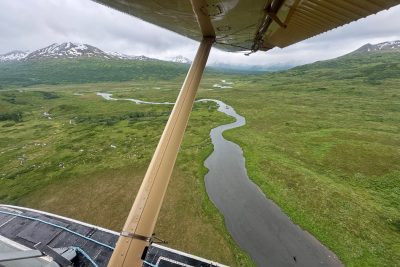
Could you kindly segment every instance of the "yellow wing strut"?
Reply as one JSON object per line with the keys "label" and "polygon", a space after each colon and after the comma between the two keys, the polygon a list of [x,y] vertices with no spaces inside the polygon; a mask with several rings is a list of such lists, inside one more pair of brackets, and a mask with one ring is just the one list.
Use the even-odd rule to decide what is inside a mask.
{"label": "yellow wing strut", "polygon": [[142,256],[145,249],[149,244],[169,181],[179,149],[188,121],[200,80],[207,61],[210,50],[214,40],[213,38],[204,38],[201,42],[194,60],[189,70],[171,114],[152,159],[128,217],[108,266],[127,266],[131,267],[142,266]]}
{"label": "yellow wing strut", "polygon": [[193,10],[196,15],[203,38],[183,84],[173,109],[154,154],[132,207],[117,243],[108,265],[110,267],[138,267],[143,265],[143,257],[150,243],[151,239],[172,172],[189,118],[198,88],[208,57],[211,47],[215,39],[215,33],[208,14],[203,11],[206,4],[205,0],[191,0]]}

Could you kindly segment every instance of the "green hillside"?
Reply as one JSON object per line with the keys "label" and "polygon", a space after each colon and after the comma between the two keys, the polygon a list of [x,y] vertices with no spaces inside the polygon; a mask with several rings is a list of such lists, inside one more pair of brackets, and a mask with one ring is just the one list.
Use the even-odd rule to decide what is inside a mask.
{"label": "green hillside", "polygon": [[291,218],[336,253],[346,266],[397,266],[400,261],[400,208],[400,53],[379,52],[375,53],[352,54],[333,60],[298,67],[288,71],[249,78],[239,77],[234,90],[221,92],[207,92],[207,96],[221,99],[232,106],[247,119],[247,126],[226,133],[227,138],[236,142],[243,148],[249,175],[269,197],[273,199]]}
{"label": "green hillside", "polygon": [[[127,60],[92,58],[77,58],[73,59],[49,59],[33,60],[10,62],[0,62],[0,89],[11,86],[18,87],[24,87],[41,84],[48,84],[52,85],[82,83],[116,82],[154,80],[171,80],[186,74],[190,65],[152,59],[148,60]],[[239,71],[230,70],[208,67],[205,72],[211,74],[234,73]]]}
{"label": "green hillside", "polygon": [[137,60],[107,60],[99,58],[79,58],[77,59],[53,59],[33,60],[4,63],[0,63],[0,84],[3,86],[29,86],[37,84],[65,84],[78,83],[101,82],[109,81],[118,82],[133,80],[143,80],[150,79],[169,80],[185,74],[190,65],[154,60],[143,61]]}
{"label": "green hillside", "polygon": [[351,53],[341,57],[331,60],[323,61],[294,68],[290,71],[293,75],[304,76],[304,75],[318,78],[319,79],[346,80],[350,80],[363,81],[368,84],[378,84],[387,79],[400,77],[400,50],[394,51],[382,51],[358,53]]}

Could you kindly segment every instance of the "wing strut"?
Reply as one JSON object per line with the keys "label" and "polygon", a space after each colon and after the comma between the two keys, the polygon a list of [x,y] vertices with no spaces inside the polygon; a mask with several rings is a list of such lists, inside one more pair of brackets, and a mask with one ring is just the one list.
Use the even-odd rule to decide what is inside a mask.
{"label": "wing strut", "polygon": [[142,183],[117,244],[108,266],[124,266],[135,267],[142,266],[142,257],[150,243],[156,222],[174,165],[194,101],[195,97],[207,60],[214,38],[204,38],[201,42],[194,60],[190,68],[165,128]]}

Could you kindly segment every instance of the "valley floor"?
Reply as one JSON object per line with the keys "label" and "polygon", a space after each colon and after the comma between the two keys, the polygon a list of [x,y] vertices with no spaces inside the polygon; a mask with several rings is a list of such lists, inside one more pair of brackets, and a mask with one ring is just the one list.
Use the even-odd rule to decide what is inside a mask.
{"label": "valley floor", "polygon": [[[227,139],[233,140],[243,148],[249,175],[260,187],[267,196],[273,200],[298,224],[336,253],[347,266],[396,266],[400,260],[400,211],[398,205],[400,201],[400,107],[399,80],[392,79],[373,85],[360,80],[331,80],[307,79],[289,74],[262,76],[205,76],[198,97],[219,99],[234,107],[247,121],[246,126],[224,133]],[[116,230],[121,228],[169,114],[171,106],[137,105],[122,101],[106,101],[96,96],[95,92],[111,92],[118,98],[134,98],[152,101],[174,101],[182,79],[161,82],[153,81],[26,87],[0,91],[1,108],[0,135],[0,202],[23,205],[71,217]],[[169,246],[233,266],[252,266],[252,262],[234,243],[226,231],[223,220],[206,195],[203,179],[206,171],[202,163],[212,150],[209,135],[210,129],[231,120],[217,111],[214,103],[196,103],[156,229],[157,237],[168,240]],[[222,79],[232,82],[231,88],[212,87]]]}
{"label": "valley floor", "polygon": [[[95,94],[99,92],[114,92],[114,96],[127,95],[147,100],[173,101],[178,92],[180,80],[174,83],[151,85],[147,83],[113,83],[59,86],[40,86],[22,90],[0,91],[1,115],[10,119],[0,121],[0,176],[0,202],[21,205],[62,215],[118,231],[122,228],[145,172],[172,107],[163,105],[136,105],[131,102],[117,101],[107,101]],[[186,135],[156,228],[157,237],[168,241],[168,246],[233,266],[249,266],[253,265],[249,257],[238,248],[230,237],[224,225],[223,218],[209,200],[205,190],[204,177],[206,169],[202,164],[211,151],[212,147],[209,135],[211,128],[231,120],[217,111],[217,106],[213,103],[197,103],[194,108]]]}
{"label": "valley floor", "polygon": [[207,96],[218,98],[231,105],[248,120],[246,126],[226,133],[225,137],[240,145],[243,149],[249,175],[269,198],[273,199],[295,222],[308,231],[338,255],[346,266],[398,266],[400,258],[400,156],[400,80],[390,79],[374,84],[366,82],[362,79],[338,80],[308,75],[293,75],[294,71],[262,77],[237,80],[234,91],[208,92]]}

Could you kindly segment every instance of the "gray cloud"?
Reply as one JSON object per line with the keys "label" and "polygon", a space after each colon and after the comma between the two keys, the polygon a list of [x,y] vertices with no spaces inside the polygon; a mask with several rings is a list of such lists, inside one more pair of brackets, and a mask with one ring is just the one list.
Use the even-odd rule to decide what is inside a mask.
{"label": "gray cloud", "polygon": [[[49,43],[71,41],[92,44],[106,51],[115,51],[133,55],[139,55],[143,54],[153,57],[164,58],[180,54],[187,57],[193,57],[197,46],[196,42],[172,32],[150,24],[128,15],[90,1],[76,0],[16,0],[12,1],[0,0],[0,53],[5,53],[13,49],[26,50],[34,50],[51,44]],[[390,40],[400,39],[400,32],[397,25],[400,25],[400,5],[388,10],[320,35],[283,49],[276,48],[268,52],[259,52],[249,57],[244,57],[242,53],[228,53],[213,49],[210,58],[210,62],[224,62],[234,64],[261,65],[292,64],[301,64],[331,58],[345,54],[368,42],[375,43]]]}
{"label": "gray cloud", "polygon": [[174,49],[186,44],[195,44],[195,42],[135,18],[90,1],[66,0],[18,0],[16,1],[0,1],[0,16],[1,20],[0,33],[2,40],[0,44],[0,51],[5,52],[13,48],[34,50],[54,42],[74,41],[90,43],[106,50],[114,50],[124,52],[141,53],[153,53],[157,51]]}

